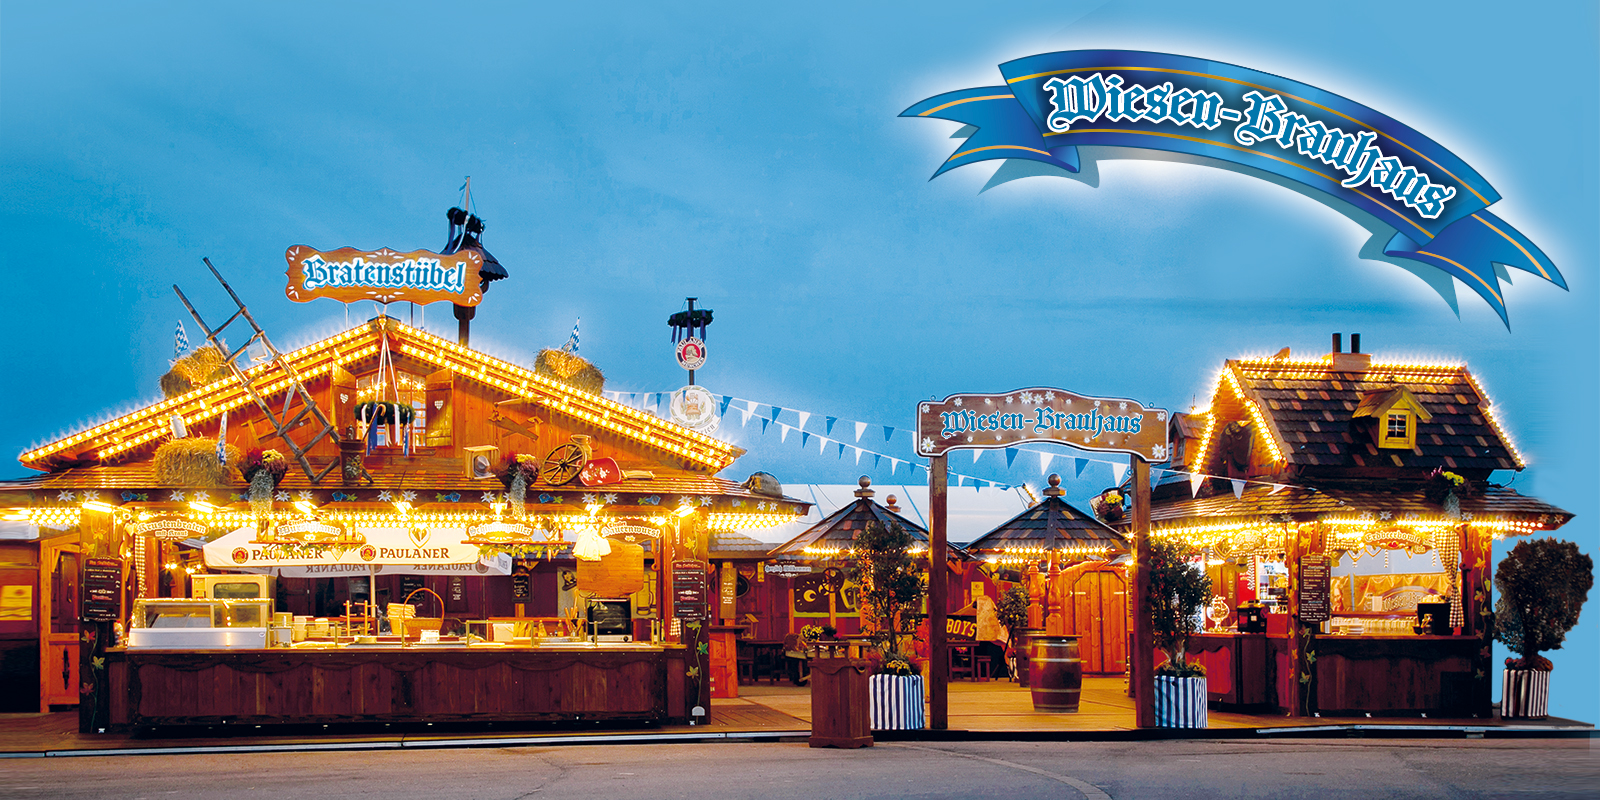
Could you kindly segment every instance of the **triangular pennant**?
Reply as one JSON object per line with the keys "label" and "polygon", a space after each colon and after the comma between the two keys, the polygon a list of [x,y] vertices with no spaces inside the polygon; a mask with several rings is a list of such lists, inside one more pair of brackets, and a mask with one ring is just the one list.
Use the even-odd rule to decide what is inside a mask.
{"label": "triangular pennant", "polygon": [[975,449],[972,451],[973,457],[973,462],[976,463],[985,451],[981,449]]}
{"label": "triangular pennant", "polygon": [[854,440],[858,443],[867,426],[867,423],[861,422],[854,422]]}
{"label": "triangular pennant", "polygon": [[1240,500],[1246,481],[1235,479],[1230,481],[1235,498]]}
{"label": "triangular pennant", "polygon": [[955,486],[958,488],[964,485],[965,476],[956,473],[956,478],[957,478]]}
{"label": "triangular pennant", "polygon": [[720,404],[719,415],[719,419],[725,415],[731,402],[734,399],[730,396],[723,396]]}
{"label": "triangular pennant", "polygon": [[1008,469],[1012,466],[1017,455],[1018,449],[1014,447],[1006,448],[1005,455],[1006,453],[1006,462]]}
{"label": "triangular pennant", "polygon": [[1120,485],[1128,469],[1128,465],[1123,463],[1112,462],[1111,467],[1114,479],[1114,483]]}
{"label": "triangular pennant", "polygon": [[1191,493],[1192,497],[1197,497],[1199,489],[1205,479],[1205,475],[1197,473],[1191,473],[1189,476],[1189,482],[1191,489]]}
{"label": "triangular pennant", "polygon": [[891,463],[891,475],[893,475],[897,470],[900,460],[890,457]]}
{"label": "triangular pennant", "polygon": [[1160,479],[1166,472],[1166,470],[1156,468],[1152,468],[1150,472],[1150,481],[1153,486],[1159,483]]}
{"label": "triangular pennant", "polygon": [[799,419],[799,428],[803,430],[811,415],[811,412],[797,412]]}
{"label": "triangular pennant", "polygon": [[834,426],[837,423],[838,419],[837,417],[828,416],[825,418],[826,424],[826,428],[825,433],[830,434],[830,436]]}
{"label": "triangular pennant", "polygon": [[841,442],[836,442],[838,449],[838,453],[837,458],[842,460],[842,456],[845,449],[845,444]]}
{"label": "triangular pennant", "polygon": [[890,441],[896,429],[891,426],[883,426],[885,440],[886,442]]}
{"label": "triangular pennant", "polygon": [[1050,453],[1039,452],[1041,474],[1046,473],[1055,455]]}
{"label": "triangular pennant", "polygon": [[873,453],[874,463],[874,469],[878,467],[882,457],[881,454]]}
{"label": "triangular pennant", "polygon": [[825,450],[826,446],[830,441],[828,438],[819,435],[819,455],[823,454]]}
{"label": "triangular pennant", "polygon": [[855,463],[859,465],[861,457],[864,451],[858,447],[854,447],[855,455]]}
{"label": "triangular pennant", "polygon": [[792,427],[784,423],[778,423],[781,428],[780,442],[785,442],[788,434]]}
{"label": "triangular pennant", "polygon": [[810,433],[805,431],[801,430],[801,446],[804,447],[807,443],[811,435]]}
{"label": "triangular pennant", "polygon": [[784,409],[774,406],[770,406],[770,419],[775,422]]}
{"label": "triangular pennant", "polygon": [[745,427],[753,415],[757,404],[755,401],[746,401],[746,408],[741,411],[741,427]]}
{"label": "triangular pennant", "polygon": [[1269,493],[1269,496],[1274,494],[1288,487],[1282,484],[1273,484],[1273,487]]}
{"label": "triangular pennant", "polygon": [[1072,458],[1075,477],[1081,477],[1082,473],[1089,463],[1087,459]]}
{"label": "triangular pennant", "polygon": [[764,434],[770,422],[767,418],[763,417],[760,420],[762,428],[762,433]]}

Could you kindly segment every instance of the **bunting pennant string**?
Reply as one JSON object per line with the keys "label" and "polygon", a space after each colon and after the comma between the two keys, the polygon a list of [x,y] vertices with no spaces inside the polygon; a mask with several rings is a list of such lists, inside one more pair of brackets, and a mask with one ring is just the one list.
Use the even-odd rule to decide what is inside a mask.
{"label": "bunting pennant string", "polygon": [[[846,446],[855,451],[854,463],[859,465],[863,454],[873,455],[873,468],[880,466],[883,458],[891,459],[891,472],[897,472],[900,464],[927,472],[927,466],[912,460],[902,459],[858,446],[861,438],[872,423],[846,419],[832,415],[822,415],[826,421],[825,434],[814,434],[803,429],[816,413],[781,407],[749,399],[720,395],[718,406],[719,415],[725,416],[730,407],[739,413],[741,427],[746,427],[752,418],[759,418],[762,424],[761,435],[765,434],[770,423],[778,423],[781,433],[780,442],[786,442],[790,430],[800,430],[802,448],[813,435],[819,439],[819,455],[825,454],[829,443],[837,446],[836,458],[842,459]],[[1080,479],[1090,463],[1105,464],[1110,468],[1114,482],[1121,485],[1129,469],[1128,462],[1048,452],[1021,447],[1007,447],[1006,452],[1006,467],[1014,468],[1017,453],[1033,453],[1039,457],[1041,474],[1047,474],[1057,455],[1069,462],[1074,479]],[[1184,476],[1190,484],[1191,494],[1196,497],[1206,478],[1228,480],[1236,497],[1241,497],[1248,483],[1270,487],[1269,496],[1292,486],[1281,483],[1205,475],[1168,467],[1158,468],[1152,467],[1152,484],[1166,477]],[[664,416],[667,393],[606,391],[602,393],[619,402],[657,416]],[[830,438],[833,427],[841,421],[851,423],[854,445]],[[1010,485],[987,478],[960,475],[952,470],[951,475],[996,487],[1010,488]],[[892,442],[897,433],[911,433],[915,431],[879,424],[886,442]],[[796,414],[798,425],[779,422],[779,416],[786,412]],[[973,450],[973,463],[981,461],[983,450]],[[767,407],[767,413],[758,415],[761,406]]]}

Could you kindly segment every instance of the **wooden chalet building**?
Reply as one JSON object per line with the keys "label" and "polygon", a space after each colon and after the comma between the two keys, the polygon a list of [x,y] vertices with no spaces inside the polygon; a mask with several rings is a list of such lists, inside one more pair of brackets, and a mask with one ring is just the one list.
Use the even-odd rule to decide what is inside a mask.
{"label": "wooden chalet building", "polygon": [[[0,484],[0,502],[12,523],[38,526],[39,708],[92,702],[100,725],[233,721],[242,722],[605,718],[683,719],[710,694],[694,649],[719,581],[711,556],[734,570],[737,539],[715,535],[791,521],[809,509],[802,501],[759,493],[718,475],[743,453],[739,448],[384,316],[380,317],[237,374],[230,374],[21,454],[20,462],[40,475]],[[200,661],[210,655],[121,649],[136,600],[188,594],[189,572],[315,562],[317,556],[348,564],[393,564],[470,544],[467,561],[499,554],[517,557],[517,575],[391,575],[346,579],[278,578],[275,611],[328,618],[346,611],[345,600],[408,600],[418,586],[443,599],[441,615],[461,622],[550,618],[573,617],[571,591],[585,592],[586,566],[572,560],[574,532],[597,534],[640,563],[607,565],[638,573],[642,587],[629,586],[636,643],[630,649],[551,653],[536,647],[436,651],[412,649],[231,651],[233,661],[258,659],[243,672]],[[161,467],[163,450],[178,438],[225,443],[236,460],[273,448],[287,455],[290,466],[262,501],[232,460],[214,481],[181,480]],[[239,530],[255,539],[229,553],[230,563],[198,565],[192,546]],[[537,471],[517,500],[509,474],[518,454],[530,455]],[[112,609],[79,629],[87,592]],[[386,531],[415,544],[392,552],[371,545]],[[676,580],[701,606],[676,607],[670,599]],[[401,407],[374,419],[370,404],[382,399]],[[103,584],[108,563],[116,580],[107,597]],[[204,689],[184,697],[179,682]]]}
{"label": "wooden chalet building", "polygon": [[[1274,708],[1290,714],[1406,714],[1485,716],[1490,713],[1492,577],[1491,545],[1497,539],[1559,529],[1572,514],[1491,481],[1494,471],[1520,471],[1525,465],[1477,379],[1465,366],[1383,362],[1359,351],[1358,336],[1347,353],[1335,333],[1331,354],[1317,359],[1294,359],[1287,350],[1275,357],[1225,361],[1207,408],[1174,425],[1180,474],[1154,488],[1152,535],[1181,538],[1201,549],[1221,602],[1214,632],[1196,636],[1189,647],[1208,668],[1211,700],[1224,706]],[[1265,632],[1235,630],[1239,605],[1248,601],[1264,604]],[[1422,630],[1421,603],[1431,625]]]}

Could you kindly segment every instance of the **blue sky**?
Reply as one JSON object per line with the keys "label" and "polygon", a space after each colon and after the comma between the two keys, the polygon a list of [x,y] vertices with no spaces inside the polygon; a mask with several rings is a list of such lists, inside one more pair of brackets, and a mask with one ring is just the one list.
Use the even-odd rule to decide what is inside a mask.
{"label": "blue sky", "polygon": [[[1561,534],[1597,551],[1595,454],[1600,390],[1599,262],[1600,46],[1594,2],[1551,3],[1513,15],[1501,3],[1342,3],[1335,9],[1146,2],[1014,3],[998,14],[967,4],[723,6],[605,4],[592,10],[511,3],[7,4],[0,6],[0,227],[9,289],[1,319],[17,384],[1,396],[0,451],[15,452],[155,396],[182,310],[169,286],[176,282],[213,314],[227,307],[199,260],[210,255],[281,345],[303,344],[343,326],[345,309],[328,300],[296,306],[282,298],[285,247],[439,248],[444,214],[469,174],[489,247],[513,276],[493,288],[474,323],[474,345],[521,361],[565,339],[575,317],[583,317],[583,352],[606,371],[610,390],[657,392],[682,385],[663,321],[692,294],[717,312],[700,381],[713,391],[824,415],[909,428],[916,399],[1046,384],[1181,409],[1204,399],[1222,359],[1279,350],[1323,354],[1331,332],[1358,332],[1377,356],[1468,361],[1531,464],[1513,485],[1579,515]],[[1302,81],[1371,106],[1430,136],[1475,166],[1504,196],[1492,210],[1538,243],[1568,278],[1570,293],[1517,272],[1506,291],[1511,331],[1473,294],[1457,287],[1459,314],[1424,281],[1390,264],[1357,258],[1367,232],[1314,200],[1246,175],[1192,164],[1103,161],[1098,186],[1044,176],[982,190],[995,169],[979,164],[927,181],[954,146],[955,123],[896,118],[910,104],[944,91],[999,83],[998,63],[1034,53],[1083,48],[1145,49],[1222,60]],[[769,470],[788,482],[847,483],[863,470],[731,419],[724,435],[752,451],[733,471]],[[1556,659],[1554,712],[1594,720],[1600,697],[1579,675],[1600,656],[1600,618],[1594,608]],[[1038,459],[955,456],[957,469],[998,482],[1040,481]],[[1072,488],[1080,498],[1110,482],[1110,472],[1094,466]],[[885,463],[871,473],[881,483],[917,481]],[[427,309],[429,328],[453,331],[447,307]],[[909,436],[875,448],[910,453]]]}

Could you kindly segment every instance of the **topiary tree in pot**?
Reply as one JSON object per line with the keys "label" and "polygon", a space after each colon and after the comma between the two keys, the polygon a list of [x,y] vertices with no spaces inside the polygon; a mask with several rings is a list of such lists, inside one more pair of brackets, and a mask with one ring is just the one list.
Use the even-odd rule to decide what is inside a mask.
{"label": "topiary tree in pot", "polygon": [[1502,717],[1544,717],[1547,711],[1549,674],[1554,665],[1538,653],[1560,649],[1567,632],[1577,625],[1581,609],[1593,584],[1593,560],[1579,550],[1575,543],[1548,538],[1520,541],[1500,563],[1494,576],[1501,594],[1496,604],[1494,637],[1521,657],[1507,659],[1502,701]]}
{"label": "topiary tree in pot", "polygon": [[[915,540],[900,524],[871,522],[855,534],[852,549],[851,577],[860,585],[860,608],[864,624],[870,620],[873,642],[883,654],[881,671],[869,679],[873,686],[884,684],[884,690],[874,689],[871,716],[873,729],[923,728],[923,691],[921,675],[915,674],[907,637],[915,636],[922,603],[927,591],[919,566],[909,552]],[[901,698],[900,702],[880,705],[875,699],[891,693]]]}
{"label": "topiary tree in pot", "polygon": [[[1167,655],[1167,661],[1156,669],[1156,700],[1158,724],[1165,727],[1205,727],[1206,693],[1205,671],[1201,665],[1187,663],[1184,657],[1188,636],[1198,630],[1195,621],[1198,611],[1211,595],[1211,580],[1204,572],[1193,568],[1190,563],[1197,553],[1194,549],[1180,541],[1151,537],[1148,580],[1153,643]],[[1134,654],[1130,657],[1149,657]]]}

